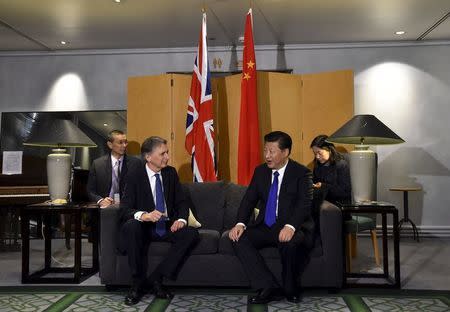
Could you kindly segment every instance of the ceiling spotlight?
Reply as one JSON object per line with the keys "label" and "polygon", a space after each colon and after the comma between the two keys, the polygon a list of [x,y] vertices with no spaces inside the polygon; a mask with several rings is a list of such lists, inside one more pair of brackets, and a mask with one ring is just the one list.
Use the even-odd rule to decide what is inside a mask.
{"label": "ceiling spotlight", "polygon": [[59,42],[63,45],[66,45],[68,43],[65,41],[61,41]]}
{"label": "ceiling spotlight", "polygon": [[109,125],[106,123],[104,123],[103,126],[107,127]]}
{"label": "ceiling spotlight", "polygon": [[122,1],[120,0],[114,0],[114,2],[119,3]]}
{"label": "ceiling spotlight", "polygon": [[406,33],[405,31],[396,31],[395,34],[398,35],[402,35]]}

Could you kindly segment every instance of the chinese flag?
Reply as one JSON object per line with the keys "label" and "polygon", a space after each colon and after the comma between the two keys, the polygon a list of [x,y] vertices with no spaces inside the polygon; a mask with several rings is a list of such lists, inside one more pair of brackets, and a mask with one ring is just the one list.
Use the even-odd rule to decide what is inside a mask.
{"label": "chinese flag", "polygon": [[260,164],[261,160],[260,151],[260,141],[258,115],[257,95],[256,64],[253,38],[252,23],[252,9],[249,9],[246,19],[245,27],[243,57],[241,85],[241,100],[238,147],[238,184],[247,185],[250,183],[255,167]]}

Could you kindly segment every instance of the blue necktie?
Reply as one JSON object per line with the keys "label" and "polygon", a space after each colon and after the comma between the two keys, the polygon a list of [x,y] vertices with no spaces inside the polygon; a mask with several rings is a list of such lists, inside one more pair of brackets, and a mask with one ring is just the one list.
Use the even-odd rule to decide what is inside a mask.
{"label": "blue necktie", "polygon": [[[156,182],[155,182],[156,204],[156,210],[160,211],[161,213],[165,213],[164,200],[164,196],[161,183],[160,176],[159,174],[155,174]],[[166,219],[162,216],[158,222],[156,222],[156,233],[161,237],[165,235],[166,231],[165,223],[164,219]]]}
{"label": "blue necktie", "polygon": [[276,222],[276,208],[277,204],[278,182],[278,178],[279,174],[277,170],[272,174],[274,175],[272,184],[271,185],[269,192],[269,194],[266,205],[265,217],[264,221],[267,226],[270,227]]}

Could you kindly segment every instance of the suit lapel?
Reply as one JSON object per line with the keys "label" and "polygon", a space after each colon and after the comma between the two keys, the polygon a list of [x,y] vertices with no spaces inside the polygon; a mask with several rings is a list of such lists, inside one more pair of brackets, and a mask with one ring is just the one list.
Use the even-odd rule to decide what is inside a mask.
{"label": "suit lapel", "polygon": [[105,164],[105,171],[106,179],[108,182],[108,193],[111,188],[112,182],[112,172],[111,155],[109,154],[107,155],[106,156],[105,161],[104,166]]}
{"label": "suit lapel", "polygon": [[166,207],[168,207],[168,198],[170,179],[169,171],[163,169],[161,172],[161,173],[163,180],[163,190],[165,199]]}
{"label": "suit lapel", "polygon": [[147,198],[146,202],[150,203],[151,209],[152,210],[154,210],[156,206],[153,198],[153,194],[151,189],[150,182],[147,172],[146,168],[146,164],[144,164],[142,168],[143,168],[143,172],[142,179],[143,186],[144,196],[148,197]]}
{"label": "suit lapel", "polygon": [[271,169],[266,166],[266,170],[264,171],[263,182],[264,187],[263,192],[264,190],[264,197],[266,203],[269,195],[270,189],[272,182],[272,169]]}

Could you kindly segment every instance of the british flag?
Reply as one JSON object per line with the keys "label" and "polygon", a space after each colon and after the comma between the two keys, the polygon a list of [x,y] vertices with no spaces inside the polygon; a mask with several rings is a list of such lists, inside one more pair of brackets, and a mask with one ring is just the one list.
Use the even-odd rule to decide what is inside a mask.
{"label": "british flag", "polygon": [[187,112],[186,129],[185,147],[187,151],[192,157],[193,181],[198,182],[217,181],[217,177],[214,146],[213,107],[208,59],[206,35],[206,13],[203,13],[203,17],[198,48],[193,70],[190,93]]}

